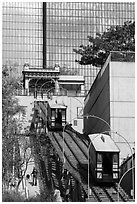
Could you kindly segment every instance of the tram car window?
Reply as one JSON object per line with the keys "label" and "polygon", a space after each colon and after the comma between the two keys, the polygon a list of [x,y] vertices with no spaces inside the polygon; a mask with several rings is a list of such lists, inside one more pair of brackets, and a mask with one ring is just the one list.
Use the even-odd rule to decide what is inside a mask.
{"label": "tram car window", "polygon": [[54,103],[49,103],[48,106],[48,119],[47,117],[48,125],[48,129],[51,130],[62,130],[66,123],[66,106]]}
{"label": "tram car window", "polygon": [[109,183],[118,181],[119,177],[119,152],[120,152],[117,146],[110,136],[105,134],[93,134],[89,135],[90,140],[89,153],[89,158],[90,170],[91,170],[95,180],[98,182],[105,182]]}

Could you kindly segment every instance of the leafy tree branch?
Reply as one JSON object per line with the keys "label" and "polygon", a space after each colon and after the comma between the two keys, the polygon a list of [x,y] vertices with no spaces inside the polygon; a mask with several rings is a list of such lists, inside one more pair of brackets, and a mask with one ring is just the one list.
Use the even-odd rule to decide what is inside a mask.
{"label": "leafy tree branch", "polygon": [[79,49],[73,49],[73,51],[81,56],[81,59],[79,60],[74,60],[77,62],[81,65],[86,65],[90,64],[94,66],[100,67],[103,65],[111,51],[126,51],[124,52],[133,51],[134,53],[135,49],[135,22],[127,21],[122,26],[118,25],[116,26],[112,26],[106,31],[101,34],[97,33],[95,38],[91,37],[93,36],[88,36],[89,45],[81,45],[80,44]]}

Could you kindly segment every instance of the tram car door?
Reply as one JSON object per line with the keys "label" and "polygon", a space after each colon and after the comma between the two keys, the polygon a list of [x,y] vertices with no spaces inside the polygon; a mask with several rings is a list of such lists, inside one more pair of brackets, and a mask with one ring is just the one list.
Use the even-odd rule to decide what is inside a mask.
{"label": "tram car door", "polygon": [[101,134],[94,134],[89,136],[91,141],[89,156],[90,154],[90,167],[96,181],[99,182],[114,182],[118,180],[119,178],[119,150],[118,148],[112,139],[109,135]]}
{"label": "tram car door", "polygon": [[63,129],[64,125],[65,127],[66,121],[66,106],[65,106],[58,104],[51,104],[53,105],[50,104],[49,108],[48,106],[48,128],[51,130],[59,130]]}
{"label": "tram car door", "polygon": [[108,182],[112,182],[116,180],[118,180],[119,176],[119,157],[118,153],[112,152],[114,153],[110,152],[97,152],[97,164],[96,173],[96,177],[98,181]]}
{"label": "tram car door", "polygon": [[65,125],[66,119],[66,109],[56,108],[57,109],[52,109],[52,111],[53,115],[52,113],[53,118],[52,116],[53,122],[55,122],[55,127],[61,127]]}

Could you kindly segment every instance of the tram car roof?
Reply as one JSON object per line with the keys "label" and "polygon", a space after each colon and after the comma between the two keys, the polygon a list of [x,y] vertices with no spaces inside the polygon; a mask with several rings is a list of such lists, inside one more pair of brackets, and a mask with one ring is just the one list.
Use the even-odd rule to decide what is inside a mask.
{"label": "tram car roof", "polygon": [[52,108],[57,109],[55,108],[60,109],[66,109],[66,106],[61,104],[59,104],[54,101],[49,101],[48,103],[50,108],[54,109]]}
{"label": "tram car roof", "polygon": [[118,147],[111,137],[111,136],[104,134],[99,133],[97,134],[89,134],[90,141],[91,141],[94,147],[97,152],[120,152],[119,148]]}

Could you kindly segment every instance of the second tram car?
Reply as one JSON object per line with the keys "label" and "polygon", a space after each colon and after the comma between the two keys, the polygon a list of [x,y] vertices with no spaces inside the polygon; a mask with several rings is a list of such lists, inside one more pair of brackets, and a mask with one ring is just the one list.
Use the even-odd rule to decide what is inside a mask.
{"label": "second tram car", "polygon": [[93,134],[89,135],[90,140],[89,153],[89,160],[90,168],[93,174],[96,181],[99,182],[104,182],[109,183],[118,181],[119,177],[119,153],[120,151],[115,143],[109,135],[103,134]]}
{"label": "second tram car", "polygon": [[62,130],[66,123],[66,106],[60,104],[54,103],[49,103],[48,106],[48,113],[47,117],[49,118],[47,118],[48,124],[48,129],[51,130]]}

